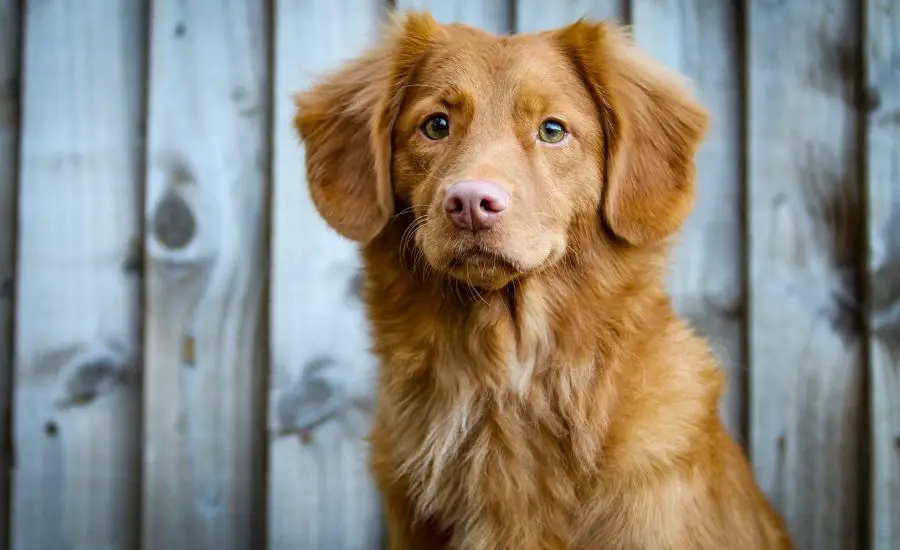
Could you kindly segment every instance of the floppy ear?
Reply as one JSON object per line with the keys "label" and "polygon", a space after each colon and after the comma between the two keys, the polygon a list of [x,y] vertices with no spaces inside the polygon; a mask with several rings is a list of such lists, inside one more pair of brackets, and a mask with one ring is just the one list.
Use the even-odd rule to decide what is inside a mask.
{"label": "floppy ear", "polygon": [[587,83],[600,109],[605,135],[606,156],[605,161],[606,180],[601,213],[610,229],[621,238],[635,245],[647,244],[661,240],[678,230],[692,210],[696,171],[694,157],[707,128],[708,114],[689,94],[688,88],[675,74],[640,54],[624,31],[610,24],[589,22],[582,20],[554,33],[554,38],[571,57]]}
{"label": "floppy ear", "polygon": [[305,145],[307,177],[310,196],[319,213],[329,225],[344,237],[364,243],[376,236],[394,212],[394,199],[391,181],[391,130],[401,104],[404,85],[435,34],[441,28],[428,13],[410,13],[402,18],[394,18],[390,30],[380,44],[317,83],[310,89],[295,96],[296,111],[293,123]]}

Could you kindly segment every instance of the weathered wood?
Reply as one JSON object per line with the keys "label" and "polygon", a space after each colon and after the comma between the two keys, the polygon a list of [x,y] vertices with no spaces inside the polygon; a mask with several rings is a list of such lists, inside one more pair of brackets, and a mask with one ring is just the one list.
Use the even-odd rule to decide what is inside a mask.
{"label": "weathered wood", "polygon": [[120,0],[102,2],[29,2],[25,15],[21,154],[20,158],[18,276],[16,280],[15,403],[14,430],[15,455],[12,548],[17,550],[80,548],[129,550],[137,547],[139,488],[140,399],[136,358],[139,344],[139,278],[131,260],[141,227],[138,213],[142,142],[140,138],[143,77],[144,11],[136,1]]}
{"label": "weathered wood", "polygon": [[728,431],[744,442],[745,384],[744,320],[745,304],[743,257],[744,244],[741,123],[740,38],[735,4],[730,2],[711,2],[703,0],[635,0],[632,4],[632,28],[638,46],[669,67],[694,81],[697,96],[711,114],[710,129],[697,157],[697,194],[695,207],[675,245],[669,275],[669,289],[678,312],[686,317],[700,334],[708,338],[727,375],[726,393],[721,403],[721,415]]}
{"label": "weathered wood", "polygon": [[12,332],[14,264],[14,251],[16,223],[15,212],[15,186],[17,179],[18,136],[19,120],[20,17],[18,0],[0,0],[0,550],[8,549],[10,480],[11,458],[7,448],[10,436],[8,429],[10,420],[12,357]]}
{"label": "weathered wood", "polygon": [[478,27],[488,31],[500,34],[507,34],[511,29],[511,2],[507,0],[457,0],[453,1],[441,0],[396,0],[397,9],[426,9],[439,21],[444,23],[459,22]]}
{"label": "weathered wood", "polygon": [[515,32],[533,32],[557,28],[573,22],[582,17],[587,17],[595,19],[608,19],[624,23],[627,15],[627,6],[628,0],[566,0],[562,2],[557,1],[553,2],[545,0],[517,0],[515,11]]}
{"label": "weathered wood", "polygon": [[259,548],[264,538],[264,407],[266,360],[261,311],[268,255],[263,236],[267,228],[267,106],[270,99],[265,11],[257,0],[232,0],[212,9],[204,3],[158,0],[153,5],[149,105],[146,210],[146,303],[145,364],[143,548],[217,550]]}
{"label": "weathered wood", "polygon": [[900,29],[900,4],[891,0],[866,0],[865,77],[868,113],[867,124],[867,166],[869,267],[868,284],[870,295],[870,358],[869,370],[872,429],[871,495],[872,550],[900,550],[900,155]]}
{"label": "weathered wood", "polygon": [[276,3],[274,122],[272,304],[271,316],[272,352],[268,541],[271,549],[298,548],[306,550],[381,549],[383,534],[380,498],[369,475],[366,437],[370,425],[376,363],[371,355],[363,311],[356,290],[360,263],[357,247],[330,230],[314,209],[306,188],[303,152],[291,123],[294,110],[291,95],[309,86],[314,78],[333,69],[372,42],[383,24],[384,4],[381,0],[307,0]]}
{"label": "weathered wood", "polygon": [[758,0],[748,2],[749,152],[748,164],[750,292],[749,305],[750,448],[757,478],[787,520],[798,547],[821,550],[861,548],[862,540],[860,436],[864,409],[859,270],[861,263],[862,200],[858,178],[858,123],[855,106],[858,77],[859,11],[855,3],[839,0],[772,2]]}

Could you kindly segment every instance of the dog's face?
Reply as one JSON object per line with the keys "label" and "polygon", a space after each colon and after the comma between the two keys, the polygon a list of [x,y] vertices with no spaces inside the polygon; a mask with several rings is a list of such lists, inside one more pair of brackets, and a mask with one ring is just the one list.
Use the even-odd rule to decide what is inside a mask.
{"label": "dog's face", "polygon": [[572,224],[577,220],[591,220],[599,233],[638,247],[659,240],[676,231],[690,211],[693,195],[693,156],[706,127],[706,116],[666,71],[640,58],[622,32],[603,24],[578,23],[557,31],[501,38],[459,25],[440,25],[426,14],[410,14],[399,22],[383,44],[298,97],[296,124],[307,146],[307,164],[311,196],[325,220],[346,237],[364,242],[376,236],[399,208],[414,215],[406,238],[396,246],[415,246],[433,269],[482,288],[500,288],[518,276],[552,265],[568,252]]}
{"label": "dog's face", "polygon": [[567,230],[576,212],[596,212],[600,197],[602,132],[599,112],[588,90],[562,52],[550,47],[546,41],[518,37],[504,41],[482,34],[449,29],[449,40],[424,57],[410,82],[392,131],[394,192],[403,204],[411,206],[416,217],[415,242],[431,267],[477,286],[501,287],[512,278],[560,259],[566,250]]}

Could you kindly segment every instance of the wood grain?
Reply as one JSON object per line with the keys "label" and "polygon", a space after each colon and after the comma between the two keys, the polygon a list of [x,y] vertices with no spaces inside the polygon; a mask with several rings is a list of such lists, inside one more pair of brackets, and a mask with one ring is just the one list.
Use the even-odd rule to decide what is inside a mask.
{"label": "wood grain", "polygon": [[859,270],[861,263],[861,196],[858,175],[858,124],[855,105],[859,74],[859,9],[845,0],[773,2],[759,0],[748,2],[749,146],[749,282],[750,448],[757,478],[787,520],[798,548],[851,550],[861,548],[863,531],[860,494],[862,461],[859,450],[864,406]]}
{"label": "wood grain", "polygon": [[900,5],[890,0],[866,0],[865,5],[865,79],[867,95],[867,196],[869,257],[868,284],[870,295],[870,358],[869,371],[872,448],[871,485],[872,550],[900,550],[900,155],[900,29]]}
{"label": "wood grain", "polygon": [[312,206],[306,186],[303,150],[290,123],[294,113],[291,95],[310,85],[313,79],[360,52],[376,38],[386,11],[381,0],[302,0],[277,3],[275,42],[273,244],[272,270],[270,436],[268,541],[271,549],[297,548],[306,550],[379,549],[384,539],[379,495],[368,472],[368,447],[364,440],[370,427],[376,363],[368,351],[370,343],[357,291],[360,262],[357,247],[330,230]]}
{"label": "wood grain", "polygon": [[677,311],[691,322],[698,333],[708,338],[727,375],[726,393],[721,403],[721,415],[728,431],[740,441],[744,442],[746,361],[744,346],[745,312],[744,249],[741,92],[739,34],[735,3],[700,0],[635,0],[632,4],[632,29],[638,45],[649,54],[694,82],[697,96],[711,114],[710,128],[697,158],[697,193],[694,211],[674,247],[668,287]]}
{"label": "wood grain", "polygon": [[157,0],[153,5],[150,76],[146,208],[146,297],[145,368],[143,549],[241,550],[260,547],[264,534],[264,396],[266,365],[261,309],[268,257],[264,236],[267,226],[267,118],[269,97],[266,26],[263,5],[255,0],[229,0],[212,10],[206,5],[175,0]]}
{"label": "wood grain", "polygon": [[117,0],[102,3],[69,1],[29,3],[25,15],[20,188],[19,192],[18,275],[16,282],[15,399],[14,435],[15,455],[12,548],[16,550],[85,548],[130,550],[137,547],[139,490],[140,398],[136,358],[139,353],[139,278],[131,260],[140,231],[141,110],[143,83],[144,12],[136,2]]}
{"label": "wood grain", "polygon": [[626,22],[628,0],[567,0],[552,2],[545,0],[517,0],[515,12],[515,32],[534,32],[553,29],[569,24],[582,17],[588,17],[596,19],[610,19],[622,23]]}
{"label": "wood grain", "polygon": [[[379,496],[367,471],[367,443],[376,372],[357,291],[360,266],[356,248],[326,227],[308,200],[302,149],[291,126],[291,94],[372,42],[390,2],[383,0],[280,0],[273,3],[274,67],[270,67],[268,6],[249,0],[228,0],[211,11],[207,5],[176,0],[91,2],[0,0],[0,550],[39,549],[378,549],[384,542]],[[710,340],[730,377],[721,413],[729,430],[748,446],[758,479],[790,524],[798,548],[900,550],[900,181],[900,7],[893,0],[751,0],[735,3],[700,0],[396,0],[397,8],[428,8],[441,22],[462,21],[497,33],[546,30],[585,16],[630,22],[639,44],[662,62],[692,78],[714,118],[699,158],[698,201],[674,252],[669,285],[677,308]],[[149,145],[144,159],[144,90],[149,90]],[[266,270],[272,270],[271,311],[267,311]],[[271,161],[273,218],[267,218]],[[152,67],[145,65],[149,29]],[[863,283],[870,309],[860,309]],[[271,262],[265,233],[273,232]]]}
{"label": "wood grain", "polygon": [[397,9],[426,9],[439,21],[443,23],[460,22],[499,34],[506,34],[510,32],[512,14],[510,8],[512,3],[507,0],[456,0],[451,2],[446,0],[396,0]]}
{"label": "wood grain", "polygon": [[12,391],[12,326],[16,221],[15,212],[18,157],[20,40],[20,16],[19,5],[16,0],[0,0],[0,550],[8,549],[11,459],[9,426]]}

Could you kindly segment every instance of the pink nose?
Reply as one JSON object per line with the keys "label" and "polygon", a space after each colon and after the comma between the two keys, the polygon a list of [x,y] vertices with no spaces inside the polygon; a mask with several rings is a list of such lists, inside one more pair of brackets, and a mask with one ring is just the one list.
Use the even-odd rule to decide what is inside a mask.
{"label": "pink nose", "polygon": [[475,231],[489,230],[497,221],[503,212],[508,207],[509,199],[508,193],[495,184],[486,181],[476,180],[463,180],[452,185],[448,190],[444,199],[444,209],[452,222],[457,228]]}

